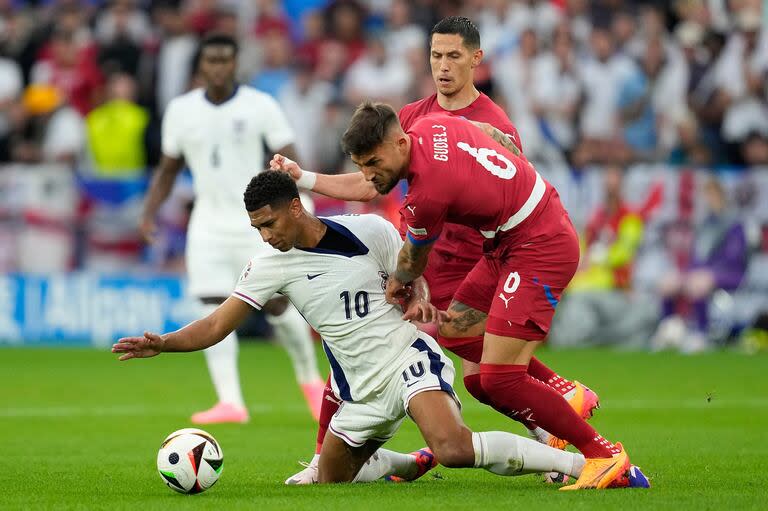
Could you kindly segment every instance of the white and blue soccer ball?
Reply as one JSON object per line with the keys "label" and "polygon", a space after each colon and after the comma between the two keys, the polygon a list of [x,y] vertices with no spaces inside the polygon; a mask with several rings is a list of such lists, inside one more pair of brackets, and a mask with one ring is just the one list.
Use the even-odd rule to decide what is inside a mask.
{"label": "white and blue soccer ball", "polygon": [[218,480],[223,469],[223,452],[220,446],[213,436],[202,430],[194,428],[186,428],[171,433],[162,443],[157,458],[157,467],[160,477],[168,487],[180,493],[191,494],[201,493],[215,484]]}

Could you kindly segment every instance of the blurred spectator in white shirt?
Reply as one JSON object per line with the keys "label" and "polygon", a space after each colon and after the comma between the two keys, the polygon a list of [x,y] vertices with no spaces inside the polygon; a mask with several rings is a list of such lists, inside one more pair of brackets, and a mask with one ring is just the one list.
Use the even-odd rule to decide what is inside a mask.
{"label": "blurred spectator in white shirt", "polygon": [[422,28],[412,22],[410,7],[409,3],[405,0],[392,0],[388,14],[388,25],[385,37],[385,45],[389,53],[389,57],[394,59],[407,58],[408,53],[414,51],[422,51],[425,47],[427,43],[427,35]]}
{"label": "blurred spectator in white shirt", "polygon": [[581,83],[576,71],[577,65],[572,35],[567,24],[563,23],[554,32],[552,50],[539,56],[534,64],[534,80],[535,86],[533,92],[534,109],[539,117],[544,138],[566,154],[571,151],[577,139],[575,124],[582,93]]}
{"label": "blurred spectator in white shirt", "polygon": [[561,18],[561,12],[550,0],[512,0],[510,7],[511,12],[509,18],[511,22],[511,27],[518,35],[527,29],[533,29],[540,40],[549,40],[555,28],[558,24]]}
{"label": "blurred spectator in white shirt", "polygon": [[587,50],[592,29],[592,23],[589,14],[589,0],[566,0],[565,5],[565,13],[564,18],[568,20],[571,28],[577,54]]}
{"label": "blurred spectator in white shirt", "polygon": [[577,157],[579,166],[589,163],[623,163],[629,157],[620,136],[622,129],[618,111],[620,87],[636,71],[636,66],[630,58],[616,52],[613,37],[608,29],[601,27],[594,27],[591,37],[592,55],[580,64],[579,73],[584,92],[585,102],[579,120],[579,129],[582,140]]}
{"label": "blurred spectator in white shirt", "polygon": [[523,30],[521,34],[518,48],[513,52],[494,62],[492,68],[494,89],[500,93],[506,106],[507,114],[517,128],[524,145],[526,156],[531,159],[539,159],[543,150],[541,133],[535,113],[533,95],[538,85],[535,74],[535,63],[539,55],[537,35],[533,28]]}
{"label": "blurred spectator in white shirt", "polygon": [[765,82],[768,75],[768,38],[761,25],[760,13],[746,9],[737,14],[737,31],[730,36],[723,53],[723,58],[716,81],[719,90],[724,97],[727,107],[723,121],[722,134],[725,140],[730,143],[741,143],[752,131],[768,136],[768,107],[765,100]]}
{"label": "blurred spectator in white shirt", "polygon": [[157,58],[156,94],[157,108],[159,115],[164,112],[167,105],[172,99],[186,91],[192,74],[193,58],[197,49],[197,39],[188,30],[183,16],[178,7],[171,1],[156,2],[154,16],[163,34],[163,40]]}
{"label": "blurred spectator in white shirt", "polygon": [[83,150],[85,141],[84,124],[83,120],[77,111],[66,104],[61,94],[51,85],[29,85],[22,96],[23,116],[23,125],[11,143],[11,154],[14,161],[29,163],[65,163],[73,167]]}
{"label": "blurred spectator in white shirt", "polygon": [[102,45],[108,45],[118,38],[126,37],[136,45],[141,47],[151,35],[151,28],[149,19],[145,12],[138,8],[135,0],[113,0],[109,6],[98,15],[95,26],[95,35],[98,42]]}
{"label": "blurred spectator in white shirt", "polygon": [[368,37],[366,50],[361,57],[350,66],[344,84],[344,97],[350,104],[355,105],[366,99],[381,100],[401,107],[405,102],[405,96],[411,84],[412,78],[410,70],[401,59],[396,59],[389,56],[387,50],[379,34]]}
{"label": "blurred spectator in white shirt", "polygon": [[277,98],[281,90],[293,78],[293,71],[291,67],[291,63],[294,57],[293,46],[286,29],[276,26],[267,29],[262,33],[259,39],[262,45],[263,55],[262,67],[251,78],[250,85]]}
{"label": "blurred spectator in white shirt", "polygon": [[319,133],[324,129],[323,123],[326,107],[331,101],[333,94],[333,86],[327,82],[320,80],[316,80],[312,71],[311,62],[299,60],[292,80],[282,88],[278,98],[285,114],[295,133],[295,144],[301,165],[305,168],[318,168],[317,141]]}
{"label": "blurred spectator in white shirt", "polygon": [[475,12],[468,12],[469,17],[477,22],[478,29],[481,35],[481,44],[487,61],[491,62],[512,50],[517,45],[520,34],[516,27],[512,27],[510,2],[506,0],[478,0],[475,5],[470,6]]}
{"label": "blurred spectator in white shirt", "polygon": [[[106,76],[115,73],[126,73],[134,76],[138,75],[144,47],[152,36],[150,23],[146,14],[137,8],[133,0],[117,0],[108,9],[103,11],[96,21],[96,35],[100,48],[98,60],[101,68]],[[147,72],[146,75],[141,77],[140,81],[150,81],[150,76]]]}
{"label": "blurred spectator in white shirt", "polygon": [[633,47],[638,36],[637,31],[637,16],[632,12],[628,10],[619,10],[613,17],[611,24],[611,31],[616,42],[617,51],[631,57],[636,57],[637,55],[633,54]]}

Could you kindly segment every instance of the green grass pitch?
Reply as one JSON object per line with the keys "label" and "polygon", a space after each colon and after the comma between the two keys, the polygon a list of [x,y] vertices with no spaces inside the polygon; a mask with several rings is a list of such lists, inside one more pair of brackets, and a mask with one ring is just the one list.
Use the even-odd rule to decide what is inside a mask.
{"label": "green grass pitch", "polygon": [[[0,348],[0,509],[126,509],[148,511],[157,509],[354,510],[517,510],[670,509],[679,510],[768,509],[768,358],[728,353],[688,356],[584,350],[541,353],[543,359],[564,376],[581,380],[600,393],[602,406],[591,422],[609,439],[623,441],[634,462],[642,467],[653,482],[652,490],[622,490],[563,493],[532,475],[507,479],[479,470],[435,469],[442,478],[426,477],[412,484],[377,483],[364,485],[285,487],[283,483],[313,451],[315,428],[295,384],[286,354],[269,344],[242,344],[240,364],[246,399],[253,414],[248,425],[221,425],[206,428],[221,442],[225,456],[224,472],[218,484],[204,494],[184,497],[166,488],[155,471],[155,457],[159,444],[170,431],[189,426],[189,414],[212,404],[214,396],[201,354],[171,354],[152,359],[119,363],[109,352],[84,349]],[[523,434],[522,427],[469,398],[458,381],[467,424],[475,430],[506,430]],[[407,452],[424,445],[413,423],[407,423],[388,447]]]}

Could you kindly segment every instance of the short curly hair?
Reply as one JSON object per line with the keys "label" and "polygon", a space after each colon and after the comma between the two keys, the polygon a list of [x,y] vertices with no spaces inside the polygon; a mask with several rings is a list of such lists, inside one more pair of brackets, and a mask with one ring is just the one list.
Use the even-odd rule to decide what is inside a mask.
{"label": "short curly hair", "polygon": [[281,206],[289,202],[295,198],[299,198],[299,194],[297,186],[289,174],[280,171],[270,170],[266,170],[253,177],[247,186],[244,195],[244,201],[247,212],[252,212],[268,205],[274,208]]}

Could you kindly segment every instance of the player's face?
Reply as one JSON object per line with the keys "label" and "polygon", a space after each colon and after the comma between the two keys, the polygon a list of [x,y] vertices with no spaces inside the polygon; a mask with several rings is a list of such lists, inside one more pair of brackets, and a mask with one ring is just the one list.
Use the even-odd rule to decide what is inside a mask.
{"label": "player's face", "polygon": [[361,155],[352,155],[351,158],[363,174],[366,180],[372,183],[379,194],[385,195],[392,190],[403,176],[403,171],[407,164],[408,146],[405,134],[401,132],[397,135],[391,134],[369,154]]}
{"label": "player's face", "polygon": [[439,93],[445,96],[453,96],[468,86],[472,86],[473,69],[479,65],[482,59],[483,53],[481,49],[470,49],[465,46],[462,36],[455,34],[433,34],[431,42],[430,55],[430,61],[433,80]]}
{"label": "player's face", "polygon": [[200,64],[200,71],[203,78],[209,87],[218,88],[223,88],[228,86],[234,82],[236,66],[236,58],[234,48],[228,45],[212,45],[204,48],[201,55]]}
{"label": "player's face", "polygon": [[298,235],[298,225],[296,221],[296,210],[294,202],[298,202],[298,199],[294,199],[291,203],[273,208],[270,204],[252,212],[248,212],[252,226],[258,230],[264,242],[269,243],[272,247],[284,252],[294,248]]}

